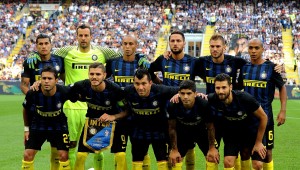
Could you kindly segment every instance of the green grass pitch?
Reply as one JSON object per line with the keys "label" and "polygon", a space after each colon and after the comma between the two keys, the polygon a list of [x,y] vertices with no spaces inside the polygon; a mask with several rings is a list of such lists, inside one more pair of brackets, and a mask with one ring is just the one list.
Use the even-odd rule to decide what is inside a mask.
{"label": "green grass pitch", "polygon": [[[6,170],[10,169],[12,170],[21,169],[21,162],[23,155],[24,148],[23,141],[23,136],[22,103],[24,96],[0,95],[0,127],[1,131],[0,136],[0,142],[1,146],[0,153],[0,170]],[[299,131],[300,127],[300,107],[299,109],[300,100],[289,100],[287,106],[287,117],[286,124],[280,127],[275,126],[275,148],[273,152],[274,162],[274,170],[300,170],[300,135]],[[50,148],[49,143],[44,143],[42,150],[36,155],[35,162],[35,169],[40,170],[49,169],[49,158]],[[113,155],[106,151],[105,154],[105,161],[104,170],[113,170],[114,166]],[[205,169],[204,160],[203,156],[197,147],[196,152],[196,170]],[[277,112],[278,114],[280,104],[278,100],[273,101],[273,110],[276,118]],[[128,168],[131,169],[131,164],[130,143],[127,149],[127,156]],[[152,162],[152,170],[157,169],[155,163],[155,158],[150,147],[149,152]],[[86,163],[86,169],[91,168],[92,166],[92,154],[90,154]],[[222,159],[219,166],[219,169],[223,169],[223,156],[221,151],[221,157]]]}

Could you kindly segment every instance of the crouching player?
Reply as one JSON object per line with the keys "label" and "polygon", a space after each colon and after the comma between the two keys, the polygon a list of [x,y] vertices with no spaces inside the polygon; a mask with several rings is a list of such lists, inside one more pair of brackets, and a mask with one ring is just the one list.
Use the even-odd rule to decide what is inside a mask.
{"label": "crouching player", "polygon": [[182,170],[182,160],[185,156],[189,148],[190,144],[197,143],[199,147],[203,153],[206,159],[206,164],[207,170],[214,170],[218,165],[219,159],[219,155],[218,151],[215,146],[215,135],[214,126],[210,117],[210,108],[207,101],[198,96],[197,97],[196,86],[194,82],[190,80],[185,80],[180,83],[179,90],[179,103],[171,103],[167,106],[167,110],[169,117],[169,132],[171,143],[171,149],[169,157],[172,165],[172,170]]}

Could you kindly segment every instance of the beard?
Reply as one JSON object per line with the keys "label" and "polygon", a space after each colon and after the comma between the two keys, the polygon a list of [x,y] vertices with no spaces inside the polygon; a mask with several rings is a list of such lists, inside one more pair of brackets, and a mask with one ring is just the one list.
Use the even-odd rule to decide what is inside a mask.
{"label": "beard", "polygon": [[217,94],[219,99],[219,100],[224,101],[229,98],[229,96],[231,92],[230,90],[228,93],[221,94]]}
{"label": "beard", "polygon": [[181,53],[183,50],[184,49],[180,49],[177,51],[175,51],[171,49],[172,53],[176,55]]}

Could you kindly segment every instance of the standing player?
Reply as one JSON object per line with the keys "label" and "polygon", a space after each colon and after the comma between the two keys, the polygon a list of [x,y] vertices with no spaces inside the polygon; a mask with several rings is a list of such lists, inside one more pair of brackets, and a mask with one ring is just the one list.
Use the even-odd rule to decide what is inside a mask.
{"label": "standing player", "polygon": [[249,41],[248,51],[251,59],[251,63],[246,64],[241,71],[240,78],[241,78],[240,82],[243,82],[244,87],[244,91],[248,92],[256,98],[261,105],[268,117],[268,123],[267,128],[265,134],[267,153],[263,169],[266,170],[273,170],[272,150],[274,146],[274,124],[272,106],[272,102],[274,98],[275,87],[279,87],[279,94],[281,105],[280,111],[277,117],[278,126],[279,126],[285,123],[286,115],[286,106],[287,96],[285,84],[280,74],[274,71],[275,64],[270,61],[267,61],[262,58],[263,50],[264,52],[263,43],[258,39],[256,38]]}
{"label": "standing player", "polygon": [[[107,73],[107,78],[112,77],[113,81],[117,84],[123,88],[129,85],[133,84],[133,80],[135,71],[137,70],[139,66],[138,62],[141,61],[141,58],[146,58],[140,54],[136,54],[136,50],[138,46],[137,40],[134,36],[130,35],[125,35],[122,40],[122,44],[123,56],[121,57],[115,58],[107,61],[106,67]],[[130,120],[128,119],[118,121],[118,127],[122,127],[123,131],[119,134],[115,134],[114,137],[117,138],[117,137],[121,139],[120,147],[116,147],[111,149],[112,153],[115,153],[115,170],[126,170],[127,168],[126,157],[125,153],[128,139],[128,135],[130,127]],[[143,166],[143,170],[150,170],[150,158],[148,154],[144,157]],[[118,148],[120,150],[114,150]]]}
{"label": "standing player", "polygon": [[[44,34],[39,34],[36,39],[36,44],[37,52],[41,58],[41,62],[40,60],[35,66],[35,70],[34,68],[30,68],[26,60],[23,64],[24,69],[21,75],[21,82],[20,87],[24,95],[25,94],[26,95],[29,89],[29,85],[33,85],[34,82],[40,80],[41,74],[41,72],[44,67],[49,65],[54,67],[59,74],[61,79],[64,80],[64,67],[63,60],[59,57],[55,55],[50,53],[52,47],[51,42],[51,40],[49,36]],[[57,153],[56,146],[51,146],[50,170],[58,170],[59,166],[59,157]]]}
{"label": "standing player", "polygon": [[[157,83],[161,83],[168,86],[178,86],[182,80],[189,80],[191,71],[194,69],[194,62],[196,58],[188,55],[184,54],[185,38],[184,34],[179,31],[173,31],[169,37],[169,45],[172,53],[171,58],[167,59],[162,55],[157,58],[150,66],[149,72],[151,72],[152,80]],[[195,152],[194,150],[195,144],[192,144],[186,156],[186,169],[191,170],[195,169]],[[161,71],[163,76],[163,81],[161,82],[153,73],[157,71]]]}
{"label": "standing player", "polygon": [[153,77],[152,78],[154,82],[159,83],[170,86],[179,86],[179,85],[182,80],[186,80],[190,79],[190,74],[191,72],[194,68],[194,62],[196,58],[191,56],[184,53],[185,41],[185,37],[183,33],[179,31],[173,31],[169,37],[169,44],[172,54],[171,52],[171,56],[168,60],[162,55],[157,58],[150,66],[149,71],[151,73],[151,77],[153,74],[153,72],[161,71],[162,73],[163,79],[162,83],[160,80],[154,79],[159,77]]}
{"label": "standing player", "polygon": [[[98,119],[102,122],[108,122],[117,120],[122,118],[126,116],[126,112],[125,112],[120,108],[125,106],[122,101],[124,97],[122,89],[118,85],[106,80],[106,69],[102,63],[94,63],[89,66],[89,79],[83,80],[75,83],[72,87],[72,92],[76,93],[80,96],[79,100],[87,103],[88,109],[86,114],[86,118],[93,119]],[[82,131],[78,148],[78,151],[75,166],[77,170],[84,170],[85,161],[87,157],[89,152],[94,153],[94,151],[87,147],[83,143],[84,135],[85,131]],[[115,147],[122,147],[121,140],[118,135],[114,139],[112,150],[121,150]],[[115,133],[116,135],[121,130],[117,122]]]}
{"label": "standing player", "polygon": [[248,62],[246,60],[229,55],[224,54],[226,47],[225,40],[221,35],[217,34],[214,34],[210,39],[209,44],[210,52],[211,56],[200,57],[196,60],[195,64],[195,68],[192,73],[191,78],[192,79],[194,79],[196,75],[203,79],[204,82],[206,82],[206,92],[207,94],[215,92],[214,83],[215,76],[216,76],[221,73],[225,73],[229,75],[231,78],[233,86],[233,90],[237,88],[236,78],[238,69],[241,69],[243,65],[244,65]]}
{"label": "standing player", "polygon": [[196,86],[194,82],[190,80],[185,80],[180,83],[179,89],[179,93],[180,103],[170,103],[167,108],[167,110],[169,117],[169,132],[171,143],[171,149],[169,158],[172,164],[172,170],[182,170],[182,159],[188,151],[190,145],[197,143],[202,152],[207,159],[206,162],[206,170],[215,170],[215,164],[218,164],[219,160],[219,154],[215,146],[215,135],[214,126],[211,117],[210,108],[207,101],[197,96],[196,90]]}
{"label": "standing player", "polygon": [[[251,154],[252,162],[252,168],[256,170],[261,170],[263,165],[262,161],[266,155],[266,149],[262,142],[267,123],[267,116],[258,102],[254,97],[249,94],[245,92],[236,91],[232,90],[231,78],[228,74],[221,73],[215,77],[214,84],[215,82],[215,93],[209,94],[208,99],[212,111],[215,118],[221,119],[219,127],[223,129],[224,153],[224,170],[234,170],[235,166],[234,162],[238,155],[239,151],[244,154],[241,154],[242,158],[249,159]],[[241,168],[244,169],[251,169],[249,168]]]}
{"label": "standing player", "polygon": [[31,90],[27,91],[26,97],[23,103],[23,114],[24,124],[25,150],[23,159],[22,164],[22,169],[27,170],[33,170],[34,168],[33,160],[38,150],[40,150],[43,143],[47,140],[53,145],[57,148],[59,156],[59,164],[57,169],[64,170],[71,170],[69,163],[68,156],[69,133],[68,132],[67,119],[63,111],[62,107],[65,101],[68,100],[68,96],[70,96],[70,89],[56,84],[58,81],[58,73],[54,67],[50,66],[45,66],[41,71],[41,90],[35,92]]}
{"label": "standing player", "polygon": [[157,162],[158,166],[158,170],[168,170],[167,155],[168,151],[167,142],[167,116],[165,110],[166,103],[168,99],[169,99],[178,92],[178,88],[174,88],[170,87],[152,84],[151,77],[146,69],[139,69],[135,72],[134,79],[134,85],[127,86],[124,90],[126,95],[126,100],[130,108],[130,112],[132,115],[132,131],[130,137],[132,146],[132,150],[133,170],[142,170],[143,160],[148,151],[149,145],[152,144],[152,145]]}

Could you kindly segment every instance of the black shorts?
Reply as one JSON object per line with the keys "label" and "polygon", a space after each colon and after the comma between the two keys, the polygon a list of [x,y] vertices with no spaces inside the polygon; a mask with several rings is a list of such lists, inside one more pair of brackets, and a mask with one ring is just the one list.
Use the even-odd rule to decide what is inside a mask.
{"label": "black shorts", "polygon": [[25,144],[25,149],[28,149],[41,150],[41,147],[46,140],[47,140],[50,142],[51,146],[56,146],[57,150],[63,150],[68,151],[69,143],[69,135],[68,131],[57,131],[59,130],[51,131],[43,131],[33,130],[29,132],[29,139]]}
{"label": "black shorts", "polygon": [[127,125],[129,125],[129,122],[126,120],[121,120],[123,121],[118,121],[116,124],[114,135],[113,142],[113,144],[111,148],[111,153],[126,152],[127,141],[128,141],[129,128],[127,128]]}
{"label": "black shorts", "polygon": [[201,129],[178,127],[177,130],[177,144],[178,150],[182,157],[184,157],[189,149],[191,149],[191,146],[195,146],[195,144],[196,142],[199,148],[202,152],[204,156],[206,156],[209,149],[208,137],[208,133],[206,129],[205,128]]}
{"label": "black shorts", "polygon": [[[224,148],[224,156],[238,156],[238,153],[243,150],[248,150],[246,151],[251,152],[256,140],[257,134],[257,130],[251,129],[253,130],[238,128],[240,129],[234,128],[236,129],[225,129],[223,134]],[[261,160],[259,156],[257,157],[256,158],[255,154],[250,157],[254,160]],[[250,152],[249,156],[251,154]]]}
{"label": "black shorts", "polygon": [[224,134],[222,133],[224,133],[223,130],[223,124],[221,119],[219,118],[217,118],[214,122],[215,130],[215,134],[216,144],[215,144],[217,149],[219,149],[221,143],[221,139],[222,139]]}
{"label": "black shorts", "polygon": [[[169,147],[168,146],[167,138],[154,138],[150,139],[140,138],[135,138],[131,136],[130,137],[130,138],[132,146],[132,159],[134,162],[137,161],[142,161],[144,160],[144,156],[148,153],[149,145],[152,144],[152,147],[157,161],[164,161],[168,160]],[[159,136],[165,136],[168,134],[166,134],[163,132],[161,132],[165,134]]]}
{"label": "black shorts", "polygon": [[264,140],[263,143],[266,147],[268,150],[272,150],[274,147],[274,125],[267,125],[264,136]]}

